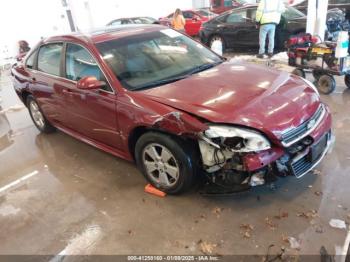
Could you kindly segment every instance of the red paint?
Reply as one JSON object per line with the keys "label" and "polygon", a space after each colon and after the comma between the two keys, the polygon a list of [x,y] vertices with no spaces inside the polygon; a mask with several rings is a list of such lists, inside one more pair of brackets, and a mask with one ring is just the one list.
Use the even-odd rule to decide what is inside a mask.
{"label": "red paint", "polygon": [[243,162],[246,169],[246,170],[250,171],[254,171],[262,168],[268,165],[277,160],[285,154],[284,150],[276,147],[259,153],[253,154],[248,154],[243,157]]}
{"label": "red paint", "polygon": [[[185,10],[181,12],[187,12],[192,13],[193,17],[194,18],[185,18],[186,21],[185,28],[186,33],[190,36],[194,36],[198,35],[201,27],[202,23],[206,22],[210,19],[208,17],[204,16],[197,12],[193,10]],[[167,16],[159,19],[160,24],[167,26],[171,26],[171,22],[173,14],[171,14]]]}
{"label": "red paint", "polygon": [[[100,55],[94,45],[95,43],[164,28],[159,26],[139,26],[143,29],[126,27],[117,32],[110,32],[88,35],[74,35],[48,38],[44,43],[68,41],[82,45],[91,53],[99,64],[114,92],[110,93],[99,90],[89,90],[79,89],[76,82],[60,77],[48,75],[19,65],[12,69],[15,90],[20,97],[27,92],[31,93],[38,102],[45,115],[52,124],[76,138],[112,154],[131,161],[133,153],[129,151],[129,137],[137,127],[157,129],[170,133],[195,137],[200,132],[208,128],[206,123],[215,123],[244,126],[258,130],[267,136],[274,146],[271,155],[264,153],[247,157],[249,169],[257,167],[258,163],[265,165],[275,161],[284,149],[280,143],[281,131],[298,126],[312,116],[320,104],[318,96],[303,80],[288,73],[277,71],[256,65],[226,62],[214,68],[168,85],[143,91],[134,92],[125,90]],[[326,117],[311,135],[316,140],[331,129],[331,118],[328,108]]]}

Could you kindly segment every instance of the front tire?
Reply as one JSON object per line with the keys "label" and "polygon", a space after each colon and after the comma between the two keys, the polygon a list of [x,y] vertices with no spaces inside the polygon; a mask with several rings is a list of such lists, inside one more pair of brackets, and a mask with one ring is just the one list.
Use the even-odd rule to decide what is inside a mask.
{"label": "front tire", "polygon": [[28,109],[31,117],[35,125],[39,130],[40,132],[45,133],[51,133],[55,131],[56,129],[48,122],[38,104],[32,95],[27,96],[26,104]]}
{"label": "front tire", "polygon": [[215,35],[211,37],[209,43],[209,47],[212,49],[214,42],[217,41],[221,43],[222,49],[222,54],[224,54],[226,50],[224,39],[220,36],[219,35]]}
{"label": "front tire", "polygon": [[140,137],[136,144],[135,151],[135,157],[137,165],[147,180],[155,187],[164,192],[171,194],[178,194],[189,189],[193,182],[195,177],[195,158],[192,149],[181,140],[165,134],[154,132],[149,132]]}

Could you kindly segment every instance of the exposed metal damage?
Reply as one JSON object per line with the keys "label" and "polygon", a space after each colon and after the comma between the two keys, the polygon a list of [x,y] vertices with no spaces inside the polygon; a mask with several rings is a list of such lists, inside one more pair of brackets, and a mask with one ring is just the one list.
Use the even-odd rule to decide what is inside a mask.
{"label": "exposed metal damage", "polygon": [[197,119],[189,115],[178,111],[174,111],[159,117],[154,121],[152,127],[166,130],[174,134],[179,135],[187,135],[192,137],[196,137],[196,134],[205,130],[208,129],[208,126],[204,124]]}

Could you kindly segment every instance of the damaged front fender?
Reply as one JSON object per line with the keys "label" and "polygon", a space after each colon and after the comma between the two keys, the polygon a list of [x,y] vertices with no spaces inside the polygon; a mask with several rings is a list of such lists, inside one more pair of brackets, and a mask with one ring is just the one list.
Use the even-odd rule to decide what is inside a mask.
{"label": "damaged front fender", "polygon": [[171,112],[164,115],[160,116],[153,122],[152,127],[155,128],[165,130],[171,133],[178,135],[189,135],[195,138],[199,132],[200,133],[208,129],[208,126],[204,124],[196,118],[184,113],[177,111],[174,112]]}

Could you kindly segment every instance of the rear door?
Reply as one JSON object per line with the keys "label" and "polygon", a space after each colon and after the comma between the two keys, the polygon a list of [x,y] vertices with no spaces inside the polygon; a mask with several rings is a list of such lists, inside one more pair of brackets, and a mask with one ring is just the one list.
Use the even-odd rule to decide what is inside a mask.
{"label": "rear door", "polygon": [[61,63],[63,48],[63,43],[50,43],[42,45],[38,51],[37,60],[37,65],[31,78],[30,87],[40,107],[50,122],[64,124],[67,120],[66,118],[67,114],[64,101],[62,95],[62,91],[59,84],[61,79]]}
{"label": "rear door", "polygon": [[237,44],[241,46],[245,46],[251,48],[253,48],[258,47],[259,43],[259,30],[256,26],[256,13],[257,9],[254,7],[251,8],[247,8],[245,12],[243,13],[242,14],[242,19],[243,21],[241,25],[242,26],[237,29]]}
{"label": "rear door", "polygon": [[[95,59],[87,49],[80,45],[72,43],[67,43],[65,48],[64,69],[66,79],[61,83],[64,89],[66,105],[69,110],[70,118],[69,127],[75,131],[94,140],[115,148],[120,147],[120,137],[117,129],[116,95]],[[98,90],[82,90],[77,88],[77,81],[87,76],[93,76],[102,81],[106,82],[106,86]]]}
{"label": "rear door", "polygon": [[236,47],[240,46],[245,43],[238,37],[242,35],[241,31],[242,32],[246,31],[245,26],[246,26],[245,22],[245,18],[248,10],[244,9],[245,10],[239,9],[241,10],[236,10],[227,15],[223,20],[223,24],[220,25],[221,29],[220,30],[225,40],[227,47]]}

